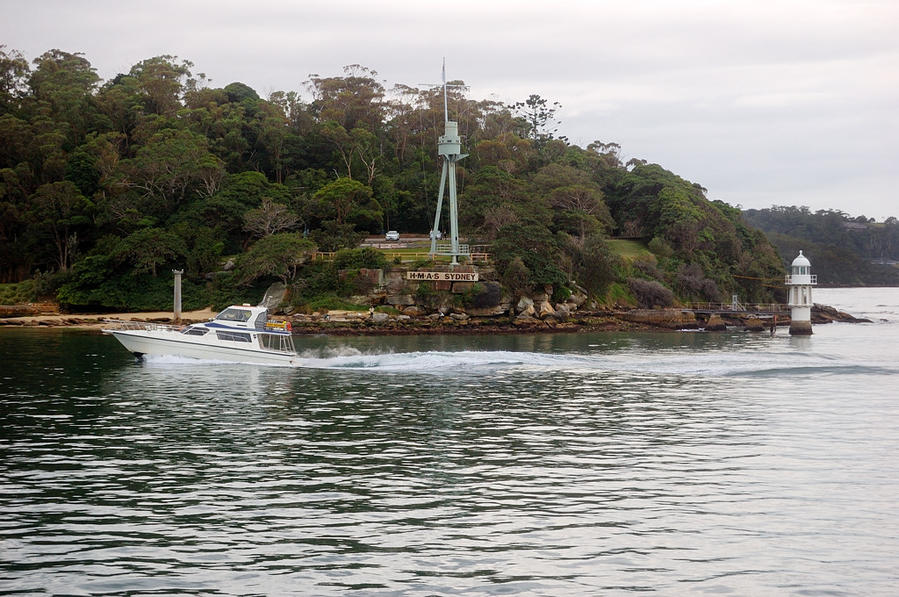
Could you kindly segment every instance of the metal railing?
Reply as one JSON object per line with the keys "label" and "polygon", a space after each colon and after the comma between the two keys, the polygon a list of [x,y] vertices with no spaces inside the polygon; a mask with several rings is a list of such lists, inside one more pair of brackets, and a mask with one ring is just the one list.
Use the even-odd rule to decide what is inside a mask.
{"label": "metal railing", "polygon": [[110,329],[120,330],[151,331],[161,330],[166,331],[173,331],[178,332],[182,330],[184,326],[151,322],[128,320],[103,319],[103,323],[112,326]]}
{"label": "metal railing", "polygon": [[[398,258],[403,262],[410,262],[427,260],[432,258],[432,254],[426,250],[412,252],[406,251],[398,251],[392,252],[384,249],[382,252],[388,261],[393,261]],[[465,257],[474,262],[490,262],[490,252],[473,250],[469,253],[465,254],[460,253],[460,256]],[[312,261],[330,262],[334,261],[336,253],[332,252],[317,252],[312,255]],[[436,256],[443,257],[447,257],[451,255],[450,253],[440,253],[438,249]],[[479,247],[468,247],[476,249]]]}
{"label": "metal railing", "polygon": [[436,242],[436,250],[435,254],[440,255],[454,255],[466,256],[470,254],[470,249],[468,244],[458,244],[458,251],[454,253],[452,247],[452,243],[445,241]]}
{"label": "metal railing", "polygon": [[784,312],[789,311],[789,306],[785,304],[775,303],[741,303],[737,304],[731,303],[709,302],[691,302],[684,305],[685,308],[696,311],[729,312],[735,313]]}

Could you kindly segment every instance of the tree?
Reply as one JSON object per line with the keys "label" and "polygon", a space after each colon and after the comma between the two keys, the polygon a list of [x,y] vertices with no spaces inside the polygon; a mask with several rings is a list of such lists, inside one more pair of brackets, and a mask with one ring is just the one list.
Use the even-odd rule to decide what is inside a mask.
{"label": "tree", "polygon": [[183,59],[179,64],[177,56],[167,55],[160,55],[140,62],[131,68],[129,75],[135,79],[141,92],[147,112],[154,114],[172,116],[181,108],[181,101],[185,92],[196,90],[198,82],[206,78],[201,72],[195,79],[190,69],[194,66],[192,62]]}
{"label": "tree", "polygon": [[560,187],[553,190],[550,197],[552,205],[562,210],[561,216],[573,220],[577,228],[581,242],[585,240],[588,232],[600,231],[604,232],[612,228],[614,224],[608,209],[603,201],[603,193],[593,185],[570,185],[564,187]]}
{"label": "tree", "polygon": [[13,168],[22,162],[33,162],[35,137],[33,129],[27,122],[11,114],[1,114],[0,119],[0,138],[2,142],[0,146],[0,167],[8,167]]}
{"label": "tree", "polygon": [[52,119],[54,125],[67,139],[67,148],[74,146],[85,136],[96,117],[97,112],[93,100],[93,94],[100,79],[88,60],[79,53],[69,53],[54,48],[33,61],[36,66],[29,79],[29,86],[40,110],[45,110]]}
{"label": "tree", "polygon": [[28,224],[26,211],[28,206],[28,192],[14,169],[4,167],[0,172],[0,282],[18,282],[28,274],[33,256],[32,252],[25,250],[23,235]]}
{"label": "tree", "polygon": [[617,276],[616,269],[620,264],[620,259],[610,248],[603,238],[597,235],[591,235],[583,243],[580,259],[576,266],[577,278],[584,286],[587,291],[595,296],[602,295]]}
{"label": "tree", "polygon": [[533,222],[516,222],[501,228],[493,245],[493,250],[500,275],[504,275],[516,257],[520,258],[530,273],[528,280],[531,285],[562,285],[567,282],[567,278],[557,265],[560,260],[559,247],[552,233],[543,225]]}
{"label": "tree", "polygon": [[298,216],[290,211],[288,207],[282,204],[274,202],[270,197],[263,197],[261,207],[248,211],[244,216],[244,228],[255,236],[264,237],[283,231],[291,230],[296,227],[300,220]]}
{"label": "tree", "polygon": [[379,73],[357,64],[343,67],[345,77],[321,77],[313,73],[306,84],[313,96],[312,108],[322,122],[332,120],[348,131],[358,127],[365,128],[373,132],[379,129],[384,120],[384,89],[382,84],[375,79]]}
{"label": "tree", "polygon": [[330,182],[314,194],[313,199],[317,201],[322,209],[328,212],[338,224],[343,224],[355,211],[367,206],[372,196],[372,189],[362,183],[345,177]]}
{"label": "tree", "polygon": [[35,194],[30,197],[30,219],[34,229],[48,232],[56,249],[56,263],[60,271],[67,271],[78,245],[78,230],[91,222],[89,216],[93,205],[80,192],[75,184],[69,181],[62,181],[41,185]]}
{"label": "tree", "polygon": [[206,139],[198,134],[184,130],[165,129],[157,133],[143,146],[138,149],[135,158],[121,163],[126,176],[124,184],[141,192],[145,198],[152,200],[151,211],[168,211],[183,202],[189,193],[196,190],[207,196],[213,195],[223,179],[224,169],[222,162],[208,151]]}
{"label": "tree", "polygon": [[558,102],[552,102],[536,94],[531,94],[526,100],[514,103],[508,107],[523,121],[524,136],[531,139],[539,144],[554,138],[554,134],[558,131],[557,126],[560,122],[555,119],[555,112],[563,106]]}
{"label": "tree", "polygon": [[238,261],[237,270],[239,279],[245,284],[262,277],[273,276],[278,277],[286,285],[296,277],[298,268],[308,260],[315,248],[314,243],[293,233],[281,233],[267,236],[254,243],[247,252],[241,255]]}
{"label": "tree", "polygon": [[527,139],[523,139],[511,133],[505,133],[494,139],[484,140],[477,143],[475,147],[475,154],[482,167],[494,166],[513,175],[525,172],[536,154],[531,141]]}
{"label": "tree", "polygon": [[157,267],[171,261],[177,257],[183,257],[186,253],[186,247],[182,239],[175,234],[160,228],[151,227],[138,230],[125,238],[119,248],[118,257],[126,259],[133,264],[138,272],[150,272],[155,279],[157,273]]}
{"label": "tree", "polygon": [[266,165],[266,171],[272,172],[276,182],[280,183],[284,181],[285,159],[285,147],[289,136],[288,121],[285,115],[276,105],[266,102],[257,102],[258,110],[252,124],[256,134],[256,144],[260,158],[259,163]]}
{"label": "tree", "polygon": [[608,142],[608,143],[597,140],[587,145],[587,150],[594,153],[600,157],[603,167],[608,168],[622,168],[621,157],[621,148],[618,143]]}
{"label": "tree", "polygon": [[16,50],[5,51],[6,46],[0,43],[0,115],[16,111],[20,98],[24,95],[26,88],[26,80],[30,72],[29,64],[20,52]]}
{"label": "tree", "polygon": [[321,228],[311,231],[310,236],[320,251],[333,252],[343,248],[356,248],[365,237],[365,232],[357,232],[352,224],[339,224],[333,219],[322,222]]}
{"label": "tree", "polygon": [[241,102],[248,100],[252,102],[256,102],[260,99],[256,91],[244,83],[238,82],[234,82],[225,86],[223,89],[226,93],[230,102]]}

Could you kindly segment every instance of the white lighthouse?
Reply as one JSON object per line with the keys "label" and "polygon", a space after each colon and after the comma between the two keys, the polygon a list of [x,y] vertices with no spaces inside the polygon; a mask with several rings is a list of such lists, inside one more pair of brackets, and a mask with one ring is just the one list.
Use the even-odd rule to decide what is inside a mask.
{"label": "white lighthouse", "polygon": [[812,335],[811,323],[812,287],[817,284],[817,276],[810,273],[810,263],[800,250],[799,254],[793,261],[791,265],[791,274],[786,276],[785,283],[789,291],[789,306],[791,310],[791,322],[789,330],[791,335]]}

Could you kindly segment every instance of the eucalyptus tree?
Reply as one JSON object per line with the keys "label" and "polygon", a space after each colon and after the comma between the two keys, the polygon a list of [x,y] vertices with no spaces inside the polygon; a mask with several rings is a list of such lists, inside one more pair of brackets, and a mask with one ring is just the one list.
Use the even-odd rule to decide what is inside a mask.
{"label": "eucalyptus tree", "polygon": [[164,129],[153,135],[146,144],[138,148],[135,157],[121,162],[122,184],[133,190],[140,196],[144,211],[161,218],[180,207],[193,194],[208,197],[214,195],[221,184],[225,173],[222,161],[209,151],[206,138],[196,133],[186,130]]}
{"label": "eucalyptus tree", "polygon": [[196,90],[205,79],[205,74],[199,73],[195,76],[190,69],[195,65],[187,60],[179,61],[177,56],[167,55],[161,55],[138,62],[129,70],[129,76],[136,80],[147,113],[173,117],[181,107],[185,93]]}
{"label": "eucalyptus tree", "polygon": [[374,133],[378,131],[383,125],[386,106],[384,98],[386,93],[383,84],[377,80],[378,72],[354,63],[343,68],[344,77],[323,77],[312,73],[305,85],[314,98],[309,108],[317,117],[320,122],[333,121],[348,131],[358,127],[365,128]]}
{"label": "eucalyptus tree", "polygon": [[18,111],[20,107],[20,100],[27,92],[27,82],[30,71],[29,63],[18,50],[11,49],[7,50],[5,45],[0,44],[0,115]]}
{"label": "eucalyptus tree", "polygon": [[68,270],[78,249],[78,233],[88,227],[93,206],[91,202],[81,194],[76,185],[68,180],[42,184],[29,199],[28,217],[30,224],[29,230],[34,250],[40,251],[45,238],[49,238],[50,244],[55,250],[55,267],[64,272]]}
{"label": "eucalyptus tree", "polygon": [[69,150],[79,143],[96,122],[98,114],[93,98],[100,78],[88,60],[80,53],[70,53],[54,49],[43,54],[34,60],[35,67],[28,80],[28,84],[33,102],[30,110],[32,121],[39,119],[47,123],[43,129],[52,128],[65,137],[63,149]]}

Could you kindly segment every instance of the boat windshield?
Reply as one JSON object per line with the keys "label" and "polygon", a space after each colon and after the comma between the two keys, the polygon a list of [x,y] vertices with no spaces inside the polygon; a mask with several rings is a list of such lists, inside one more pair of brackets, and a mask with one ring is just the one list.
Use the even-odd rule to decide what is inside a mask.
{"label": "boat windshield", "polygon": [[228,321],[245,322],[249,320],[252,314],[251,310],[230,307],[218,314],[215,319],[218,320]]}

